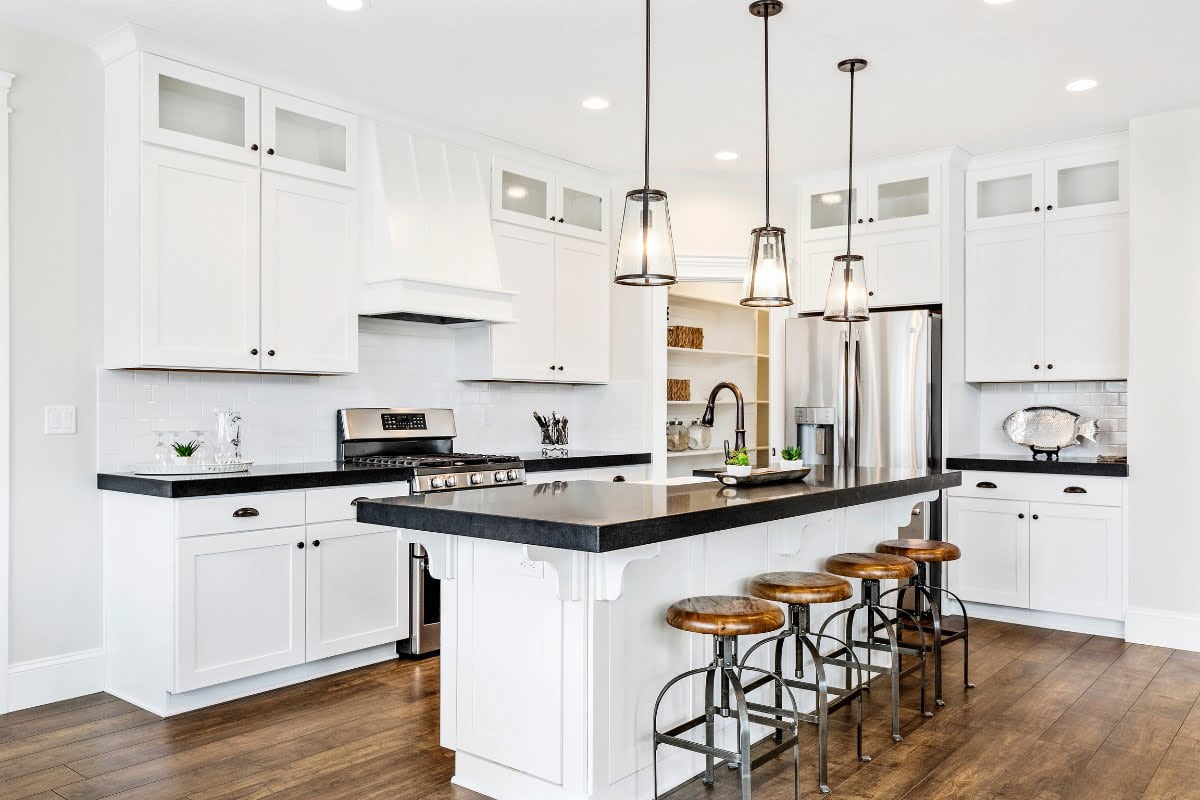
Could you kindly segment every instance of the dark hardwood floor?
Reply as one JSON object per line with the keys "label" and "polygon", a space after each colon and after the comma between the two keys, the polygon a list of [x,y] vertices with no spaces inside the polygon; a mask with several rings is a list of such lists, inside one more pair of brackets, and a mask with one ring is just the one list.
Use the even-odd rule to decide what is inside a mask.
{"label": "dark hardwood floor", "polygon": [[[856,762],[848,712],[839,712],[831,733],[831,783],[836,797],[899,800],[985,800],[992,797],[1037,800],[1200,800],[1200,654],[1134,645],[1115,640],[979,620],[972,625],[971,667],[976,690],[962,690],[960,644],[947,649],[946,706],[924,721],[915,710],[915,675],[905,682],[904,742],[894,744],[889,737],[885,689],[868,698],[865,741],[872,763]],[[453,757],[437,745],[437,660],[383,664],[164,720],[102,693],[0,716],[0,797],[4,800],[251,800],[355,800],[413,798],[436,800],[481,800],[479,795],[449,786]],[[755,799],[784,800],[791,797],[791,764],[785,755],[755,770]],[[739,796],[733,774],[721,774],[716,787],[690,783],[672,795],[673,800],[732,800]],[[806,725],[802,745],[802,790],[815,799],[814,730]]]}

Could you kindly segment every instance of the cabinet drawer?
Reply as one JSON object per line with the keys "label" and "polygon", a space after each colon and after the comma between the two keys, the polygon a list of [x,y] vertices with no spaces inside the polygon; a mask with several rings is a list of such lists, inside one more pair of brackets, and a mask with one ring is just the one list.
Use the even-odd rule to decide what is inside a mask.
{"label": "cabinet drawer", "polygon": [[305,502],[304,491],[230,495],[177,500],[176,527],[178,537],[187,537],[218,533],[236,532],[303,525],[305,520]]}
{"label": "cabinet drawer", "polygon": [[[598,468],[589,470],[586,476],[588,480],[605,481],[612,481],[620,475],[626,482],[634,482],[644,480],[648,477],[648,470],[646,465],[626,465],[628,466]],[[580,479],[586,477],[581,474]]]}
{"label": "cabinet drawer", "polygon": [[356,519],[355,500],[362,498],[381,498],[409,495],[409,486],[407,482],[390,482],[384,483],[337,487],[310,490],[306,492],[306,521],[311,524],[317,523]]}
{"label": "cabinet drawer", "polygon": [[986,498],[1035,502],[1068,503],[1082,505],[1121,506],[1123,494],[1122,479],[1107,477],[964,471],[962,485],[947,491],[952,496]]}

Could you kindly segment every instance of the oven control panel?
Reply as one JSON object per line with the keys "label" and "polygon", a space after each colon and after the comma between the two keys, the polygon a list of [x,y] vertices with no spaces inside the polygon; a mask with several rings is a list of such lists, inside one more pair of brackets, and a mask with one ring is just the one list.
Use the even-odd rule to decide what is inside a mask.
{"label": "oven control panel", "polygon": [[426,415],[422,413],[382,413],[381,418],[381,426],[384,431],[423,431],[428,429]]}
{"label": "oven control panel", "polygon": [[494,466],[481,465],[477,471],[435,474],[419,474],[414,476],[412,483],[414,493],[436,492],[475,488],[485,488],[491,486],[517,485],[525,483],[525,470],[521,468],[507,468],[499,469]]}

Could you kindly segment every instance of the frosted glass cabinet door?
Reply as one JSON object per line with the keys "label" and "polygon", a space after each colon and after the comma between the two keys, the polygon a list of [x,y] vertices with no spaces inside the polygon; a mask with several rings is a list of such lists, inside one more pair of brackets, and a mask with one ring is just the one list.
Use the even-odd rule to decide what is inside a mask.
{"label": "frosted glass cabinet door", "polygon": [[262,97],[262,166],[267,169],[344,185],[353,185],[356,157],[356,118],[352,114],[280,93],[263,89]]}
{"label": "frosted glass cabinet door", "polygon": [[864,233],[867,218],[864,186],[856,186],[852,192],[847,191],[845,171],[806,182],[800,189],[801,223],[801,238],[806,239],[841,238],[846,237],[847,202],[852,206],[851,217],[857,227],[855,233]]}
{"label": "frosted glass cabinet door", "polygon": [[1024,225],[1044,220],[1043,162],[1039,161],[972,171],[968,172],[966,191],[967,213],[966,226],[968,230]]}
{"label": "frosted glass cabinet door", "polygon": [[884,170],[871,172],[868,177],[868,207],[867,226],[872,233],[936,225],[939,218],[939,167],[934,166],[923,170]]}
{"label": "frosted glass cabinet door", "polygon": [[147,54],[143,55],[142,100],[142,130],[144,141],[253,165],[259,164],[259,90],[257,86],[194,67]]}
{"label": "frosted glass cabinet door", "polygon": [[605,243],[608,239],[608,189],[603,183],[580,176],[567,176],[560,174],[556,178],[557,214],[558,219],[557,232]]}
{"label": "frosted glass cabinet door", "polygon": [[1045,182],[1046,220],[1051,221],[1125,212],[1128,208],[1127,157],[1123,150],[1114,149],[1053,159],[1046,162]]}
{"label": "frosted glass cabinet door", "polygon": [[550,171],[493,158],[492,183],[492,219],[549,231],[557,227],[557,201],[554,175]]}

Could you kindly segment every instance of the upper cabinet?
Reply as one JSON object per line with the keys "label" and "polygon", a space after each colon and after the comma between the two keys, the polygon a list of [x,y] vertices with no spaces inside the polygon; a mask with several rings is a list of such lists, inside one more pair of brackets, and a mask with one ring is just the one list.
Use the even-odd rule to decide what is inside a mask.
{"label": "upper cabinet", "polygon": [[352,115],[153,55],[132,53],[108,66],[106,76],[105,363],[107,367],[332,373],[353,372],[357,367],[357,241],[355,175],[355,121]]}
{"label": "upper cabinet", "polygon": [[847,204],[856,235],[936,225],[939,217],[941,195],[939,163],[935,161],[898,165],[868,165],[856,179],[853,191],[846,191],[846,171],[824,173],[804,180],[800,194],[801,217],[801,238],[807,240],[846,237]]}
{"label": "upper cabinet", "polygon": [[[1125,212],[1128,208],[1127,151],[1123,146],[1110,146],[1093,149],[1083,144],[1081,151],[1063,153],[1061,147],[1046,151],[1044,158],[971,168],[967,177],[967,230],[1014,226]],[[998,157],[989,157],[984,164]]]}
{"label": "upper cabinet", "polygon": [[498,158],[493,160],[492,187],[492,217],[497,220],[605,243],[609,240],[608,190],[603,181],[593,177],[568,171],[557,171]]}

